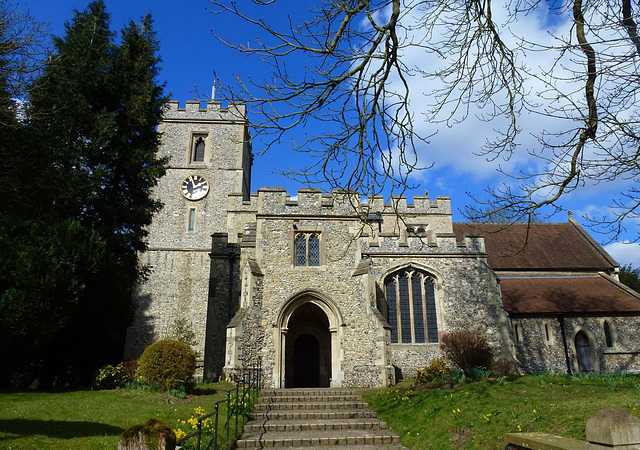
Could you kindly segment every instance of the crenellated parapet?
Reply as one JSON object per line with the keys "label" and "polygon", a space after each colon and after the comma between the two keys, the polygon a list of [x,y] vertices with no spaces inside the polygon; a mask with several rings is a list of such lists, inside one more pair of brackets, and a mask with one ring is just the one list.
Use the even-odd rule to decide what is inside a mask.
{"label": "crenellated parapet", "polygon": [[415,196],[413,199],[413,203],[408,203],[406,196],[392,196],[389,202],[385,204],[385,211],[403,214],[451,214],[451,208],[450,197],[439,196],[433,201],[427,195],[423,196]]}
{"label": "crenellated parapet", "polygon": [[277,187],[264,187],[259,189],[257,193],[252,193],[249,202],[238,195],[230,195],[228,207],[229,211],[238,212],[250,212],[267,215],[282,214],[288,215],[321,216],[350,216],[359,217],[363,215],[403,216],[430,215],[451,215],[450,197],[437,197],[433,201],[427,196],[417,196],[413,198],[413,203],[408,203],[406,197],[392,197],[387,203],[382,196],[372,196],[367,198],[353,191],[335,190],[330,193],[325,193],[321,189],[307,188],[300,188],[295,196],[290,195],[285,188]]}
{"label": "crenellated parapet", "polygon": [[187,101],[184,107],[180,107],[179,102],[173,100],[168,102],[164,105],[163,114],[163,121],[168,122],[188,122],[192,123],[205,122],[215,122],[219,121],[228,122],[246,122],[246,105],[242,103],[230,103],[224,108],[221,102],[213,101],[206,102],[194,101]]}

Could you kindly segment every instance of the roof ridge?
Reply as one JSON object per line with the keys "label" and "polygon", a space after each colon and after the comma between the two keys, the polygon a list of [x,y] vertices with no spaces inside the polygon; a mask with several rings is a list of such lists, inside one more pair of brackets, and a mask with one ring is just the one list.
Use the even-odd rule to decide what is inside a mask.
{"label": "roof ridge", "polygon": [[568,220],[568,221],[594,248],[606,261],[614,267],[619,267],[619,263],[610,256],[602,246],[595,241],[583,228],[571,215]]}

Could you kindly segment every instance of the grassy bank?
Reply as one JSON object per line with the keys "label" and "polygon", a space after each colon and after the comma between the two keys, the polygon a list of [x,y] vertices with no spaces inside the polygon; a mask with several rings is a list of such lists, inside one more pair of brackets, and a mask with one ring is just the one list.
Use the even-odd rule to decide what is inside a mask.
{"label": "grassy bank", "polygon": [[588,418],[601,408],[616,407],[630,411],[640,417],[640,376],[609,375],[605,377],[540,375],[517,377],[509,379],[480,381],[455,387],[445,385],[429,388],[405,387],[401,386],[385,390],[367,391],[363,397],[382,419],[388,422],[390,427],[401,436],[404,445],[413,449],[505,449],[504,434],[508,432],[525,432],[530,431],[545,432],[578,439],[585,439],[585,425]]}
{"label": "grassy bank", "polygon": [[215,401],[226,397],[226,391],[232,385],[224,383],[202,385],[194,394],[181,398],[166,394],[149,392],[138,390],[43,392],[0,392],[0,449],[94,449],[117,448],[118,441],[123,431],[133,425],[145,422],[151,418],[157,418],[173,428],[177,428],[177,420],[188,420],[196,407],[201,407],[208,413],[213,411]]}
{"label": "grassy bank", "polygon": [[[481,381],[453,387],[446,384],[427,388],[400,386],[392,389],[365,391],[362,396],[401,437],[404,445],[413,449],[503,449],[505,445],[503,434],[509,432],[540,431],[580,439],[585,439],[584,429],[587,419],[598,410],[607,407],[619,407],[640,416],[640,376],[577,377],[542,375]],[[183,399],[164,394],[133,390],[49,392],[0,392],[0,449],[91,449],[116,448],[121,432],[133,425],[155,417],[176,429],[177,420],[188,420],[198,406],[211,413],[215,401],[224,398],[230,385],[218,383],[203,386],[199,392]]]}

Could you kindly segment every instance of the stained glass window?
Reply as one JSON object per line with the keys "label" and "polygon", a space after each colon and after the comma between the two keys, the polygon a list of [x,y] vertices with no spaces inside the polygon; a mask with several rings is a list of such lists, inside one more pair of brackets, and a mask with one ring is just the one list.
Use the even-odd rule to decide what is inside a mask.
{"label": "stained glass window", "polygon": [[398,343],[397,324],[397,307],[396,284],[395,280],[392,278],[387,281],[386,288],[387,316],[387,320],[391,328],[391,343]]}
{"label": "stained glass window", "polygon": [[424,321],[422,296],[423,275],[419,273],[415,273],[411,278],[413,302],[414,325],[415,333],[414,343],[425,343],[425,334]]}
{"label": "stained glass window", "polygon": [[300,233],[296,238],[295,243],[295,247],[296,255],[295,253],[296,266],[306,266],[306,260],[307,262],[306,255],[306,236]]}
{"label": "stained glass window", "polygon": [[295,266],[320,266],[321,256],[320,258],[321,249],[319,233],[297,233],[295,239]]}
{"label": "stained glass window", "polygon": [[386,316],[391,329],[391,343],[438,343],[438,326],[435,296],[435,286],[432,278],[425,273],[415,270],[405,270],[388,277],[385,282],[386,308]]}
{"label": "stained glass window", "polygon": [[408,278],[406,275],[398,279],[399,289],[399,299],[401,335],[403,343],[409,343],[412,341],[411,336],[411,328],[410,305],[408,282]]}
{"label": "stained glass window", "polygon": [[319,238],[317,234],[309,235],[308,245],[309,249],[308,255],[309,253],[309,266],[320,266],[320,242]]}

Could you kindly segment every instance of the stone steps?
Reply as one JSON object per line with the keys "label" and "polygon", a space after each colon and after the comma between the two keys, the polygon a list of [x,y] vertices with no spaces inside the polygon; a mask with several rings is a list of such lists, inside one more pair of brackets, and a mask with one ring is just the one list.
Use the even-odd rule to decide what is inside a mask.
{"label": "stone steps", "polygon": [[306,403],[325,402],[355,402],[360,401],[360,396],[356,394],[333,394],[331,395],[305,395],[295,396],[291,395],[283,396],[272,395],[260,397],[260,403],[267,404],[274,402],[283,403],[297,403],[302,402]]}
{"label": "stone steps", "polygon": [[387,424],[379,420],[376,415],[360,397],[356,391],[336,389],[264,389],[256,404],[250,421],[245,425],[243,434],[237,444],[237,448],[256,449],[264,448],[311,449],[321,449],[331,446],[344,450],[360,449],[367,450],[381,449],[394,450],[403,449],[399,436],[387,429]]}
{"label": "stone steps", "polygon": [[[406,450],[406,447],[399,444],[398,445],[388,444],[383,444],[381,445],[341,445],[337,447],[337,450]],[[304,447],[272,447],[273,450],[281,449],[294,450],[327,450],[326,446],[306,446]]]}
{"label": "stone steps", "polygon": [[345,409],[339,410],[326,409],[318,410],[293,410],[253,411],[252,418],[256,420],[263,420],[267,419],[278,420],[285,419],[289,420],[306,419],[312,420],[323,419],[338,419],[373,418],[377,417],[376,413],[367,408],[361,408],[354,410],[349,410]]}
{"label": "stone steps", "polygon": [[387,429],[386,423],[380,421],[376,418],[348,418],[346,419],[301,419],[279,420],[266,419],[262,421],[256,420],[245,426],[245,431],[259,433],[257,432],[278,431],[317,431],[351,429],[356,429],[360,430],[369,429]]}
{"label": "stone steps", "polygon": [[282,402],[277,401],[270,403],[260,403],[255,405],[255,410],[260,412],[264,411],[283,410],[305,410],[346,409],[350,410],[367,408],[368,406],[366,402],[358,401],[335,401],[321,402],[323,401],[307,402],[302,401]]}

